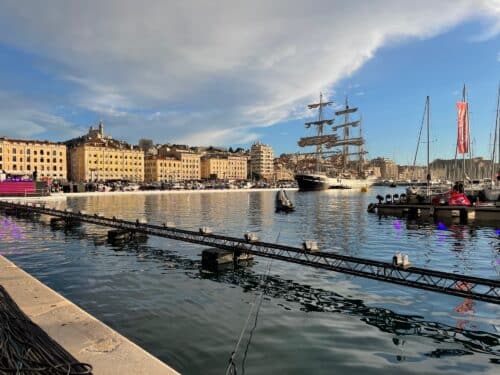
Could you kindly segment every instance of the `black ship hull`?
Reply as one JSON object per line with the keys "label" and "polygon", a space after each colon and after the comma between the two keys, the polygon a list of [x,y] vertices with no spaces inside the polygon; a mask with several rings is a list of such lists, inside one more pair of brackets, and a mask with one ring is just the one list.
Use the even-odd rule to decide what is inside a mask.
{"label": "black ship hull", "polygon": [[329,178],[325,176],[321,175],[297,174],[299,175],[295,175],[295,179],[298,185],[299,191],[317,191],[326,190],[330,188]]}

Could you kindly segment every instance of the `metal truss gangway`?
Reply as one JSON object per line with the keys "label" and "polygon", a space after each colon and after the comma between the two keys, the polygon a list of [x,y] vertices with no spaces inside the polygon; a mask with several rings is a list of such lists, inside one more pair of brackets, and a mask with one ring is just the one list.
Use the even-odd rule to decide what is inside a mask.
{"label": "metal truss gangway", "polygon": [[69,223],[82,222],[133,232],[172,239],[230,251],[237,256],[244,253],[317,268],[430,291],[496,304],[500,304],[500,280],[496,280],[469,276],[410,266],[404,267],[392,263],[355,257],[329,252],[308,250],[304,247],[296,247],[280,244],[260,241],[248,236],[241,238],[215,234],[208,231],[201,230],[197,231],[181,229],[167,223],[158,225],[125,220],[114,217],[110,218],[99,214],[90,214],[83,212],[73,212],[69,210],[59,210],[37,205],[0,201],[0,208],[22,216],[41,214],[59,218]]}

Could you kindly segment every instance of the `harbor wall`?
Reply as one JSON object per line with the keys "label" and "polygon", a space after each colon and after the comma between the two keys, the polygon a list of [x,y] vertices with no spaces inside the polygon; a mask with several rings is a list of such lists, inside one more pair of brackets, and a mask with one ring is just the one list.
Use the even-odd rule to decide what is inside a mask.
{"label": "harbor wall", "polygon": [[145,374],[174,375],[179,373],[83,310],[67,299],[51,289],[4,257],[0,255],[0,283],[23,312],[36,324],[70,353],[81,362],[88,363],[93,366],[93,374],[99,375],[130,374]]}

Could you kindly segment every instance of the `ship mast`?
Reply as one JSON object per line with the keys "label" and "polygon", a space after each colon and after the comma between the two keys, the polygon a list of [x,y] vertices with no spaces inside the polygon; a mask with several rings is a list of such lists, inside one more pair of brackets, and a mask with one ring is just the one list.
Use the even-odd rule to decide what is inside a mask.
{"label": "ship mast", "polygon": [[[361,124],[361,120],[350,121],[350,114],[357,112],[358,108],[357,107],[351,108],[349,106],[348,97],[346,97],[345,104],[345,109],[335,112],[335,115],[339,116],[344,115],[344,123],[340,125],[333,127],[333,130],[337,130],[343,127],[343,140],[339,144],[341,143],[343,147],[342,152],[342,172],[345,173],[349,166],[349,155],[358,155],[358,172],[361,172],[361,166],[362,156],[365,152],[363,149],[364,142],[362,136]],[[360,126],[359,138],[350,138],[350,127],[355,127]],[[359,147],[358,152],[350,153],[349,146],[355,146]]]}
{"label": "ship mast", "polygon": [[312,137],[304,137],[300,139],[298,143],[300,147],[310,146],[315,145],[316,147],[315,160],[316,158],[316,171],[318,174],[321,170],[321,165],[323,156],[323,144],[326,144],[327,149],[332,142],[336,141],[337,137],[330,135],[324,135],[323,132],[324,125],[332,125],[334,121],[333,119],[324,119],[323,114],[323,108],[331,105],[334,103],[330,101],[323,102],[323,96],[320,92],[320,98],[319,103],[308,104],[308,109],[318,109],[318,121],[309,122],[305,123],[306,128],[310,128],[312,126],[317,126],[317,135]]}
{"label": "ship mast", "polygon": [[[328,153],[341,156],[344,164],[344,171],[346,168],[349,155],[358,155],[361,162],[362,155],[366,153],[362,148],[364,141],[360,132],[359,138],[349,138],[349,128],[359,126],[362,120],[349,121],[349,114],[356,112],[359,108],[350,108],[346,97],[346,105],[345,109],[335,112],[335,116],[344,116],[344,123],[337,125],[331,127],[332,134],[324,134],[323,130],[325,125],[333,125],[334,119],[324,119],[324,107],[331,106],[334,102],[323,102],[322,94],[320,94],[320,102],[308,105],[309,109],[319,109],[318,120],[304,123],[307,129],[313,126],[317,126],[317,135],[309,137],[301,137],[298,142],[299,147],[316,146],[315,158],[316,160],[316,173],[322,172],[320,168],[323,161],[323,155]],[[349,146],[355,146],[361,148],[358,152],[350,154],[349,150]],[[327,150],[335,147],[342,147],[342,152]],[[341,139],[337,133],[338,129],[343,129],[343,135]],[[323,151],[326,147],[327,151]]]}
{"label": "ship mast", "polygon": [[[346,142],[343,147],[343,172],[347,171],[349,156],[348,158],[349,150],[349,146]],[[349,137],[349,128],[347,125],[343,130],[343,136],[345,142]],[[348,123],[349,121],[349,112],[345,110],[344,119],[344,123]],[[345,106],[346,110],[349,109],[348,99],[347,95],[345,101]]]}

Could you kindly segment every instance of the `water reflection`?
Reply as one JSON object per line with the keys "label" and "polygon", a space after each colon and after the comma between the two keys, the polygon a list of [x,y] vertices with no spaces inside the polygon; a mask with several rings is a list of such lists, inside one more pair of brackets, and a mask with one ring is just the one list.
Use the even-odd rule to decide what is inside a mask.
{"label": "water reflection", "polygon": [[[260,321],[252,349],[254,373],[285,372],[278,366],[286,366],[286,373],[327,373],[326,365],[334,364],[343,373],[381,373],[380,366],[397,364],[396,373],[439,372],[443,368],[455,373],[469,374],[473,365],[489,370],[498,358],[498,331],[491,326],[498,323],[498,306],[450,297],[281,262],[273,262],[271,277],[264,277],[266,261],[256,262],[251,268],[213,274],[200,270],[199,255],[202,249],[191,244],[150,237],[147,242],[121,246],[107,244],[107,228],[84,224],[78,228],[51,231],[45,224],[11,218],[22,230],[24,238],[15,241],[7,230],[0,244],[0,251],[18,249],[24,253],[11,258],[58,291],[66,295],[115,328],[185,373],[219,373],[241,330],[241,324],[256,293],[264,292],[264,318]],[[354,192],[333,192],[290,194],[297,208],[293,214],[281,215],[274,212],[274,192],[230,192],[69,198],[66,206],[133,220],[142,214],[150,224],[173,220],[179,228],[194,229],[207,225],[217,233],[239,236],[248,230],[258,232],[263,240],[298,246],[305,239],[316,239],[321,249],[389,262],[396,251],[407,252],[415,266],[491,278],[498,277],[500,268],[499,228],[462,226],[455,223],[411,222],[404,219],[366,214],[366,206],[371,197]],[[415,368],[412,362],[423,362],[427,369]],[[67,203],[51,203],[63,209]],[[168,336],[177,338],[172,343],[164,338]],[[439,362],[427,358],[443,358]]]}
{"label": "water reflection", "polygon": [[[405,336],[416,336],[429,338],[436,343],[450,343],[459,344],[464,349],[454,349],[438,348],[424,355],[437,358],[448,356],[470,355],[476,352],[500,357],[500,335],[483,331],[466,329],[464,324],[457,323],[456,327],[437,322],[425,320],[420,316],[400,314],[389,309],[367,305],[363,300],[349,298],[335,292],[313,287],[309,285],[283,279],[278,276],[257,274],[252,269],[239,267],[235,269],[215,273],[202,270],[200,262],[183,257],[172,251],[153,248],[149,246],[135,243],[119,246],[110,246],[115,251],[133,252],[142,259],[154,260],[159,267],[165,270],[181,270],[191,279],[203,279],[239,287],[246,293],[262,293],[268,301],[275,301],[276,305],[286,310],[293,310],[298,305],[300,310],[306,312],[318,312],[343,314],[358,317],[360,321],[377,328],[381,331],[394,335],[393,342],[395,346],[402,347]],[[459,313],[473,313],[474,302],[467,299],[462,303],[454,310]],[[398,360],[404,360],[404,356],[400,356]]]}

